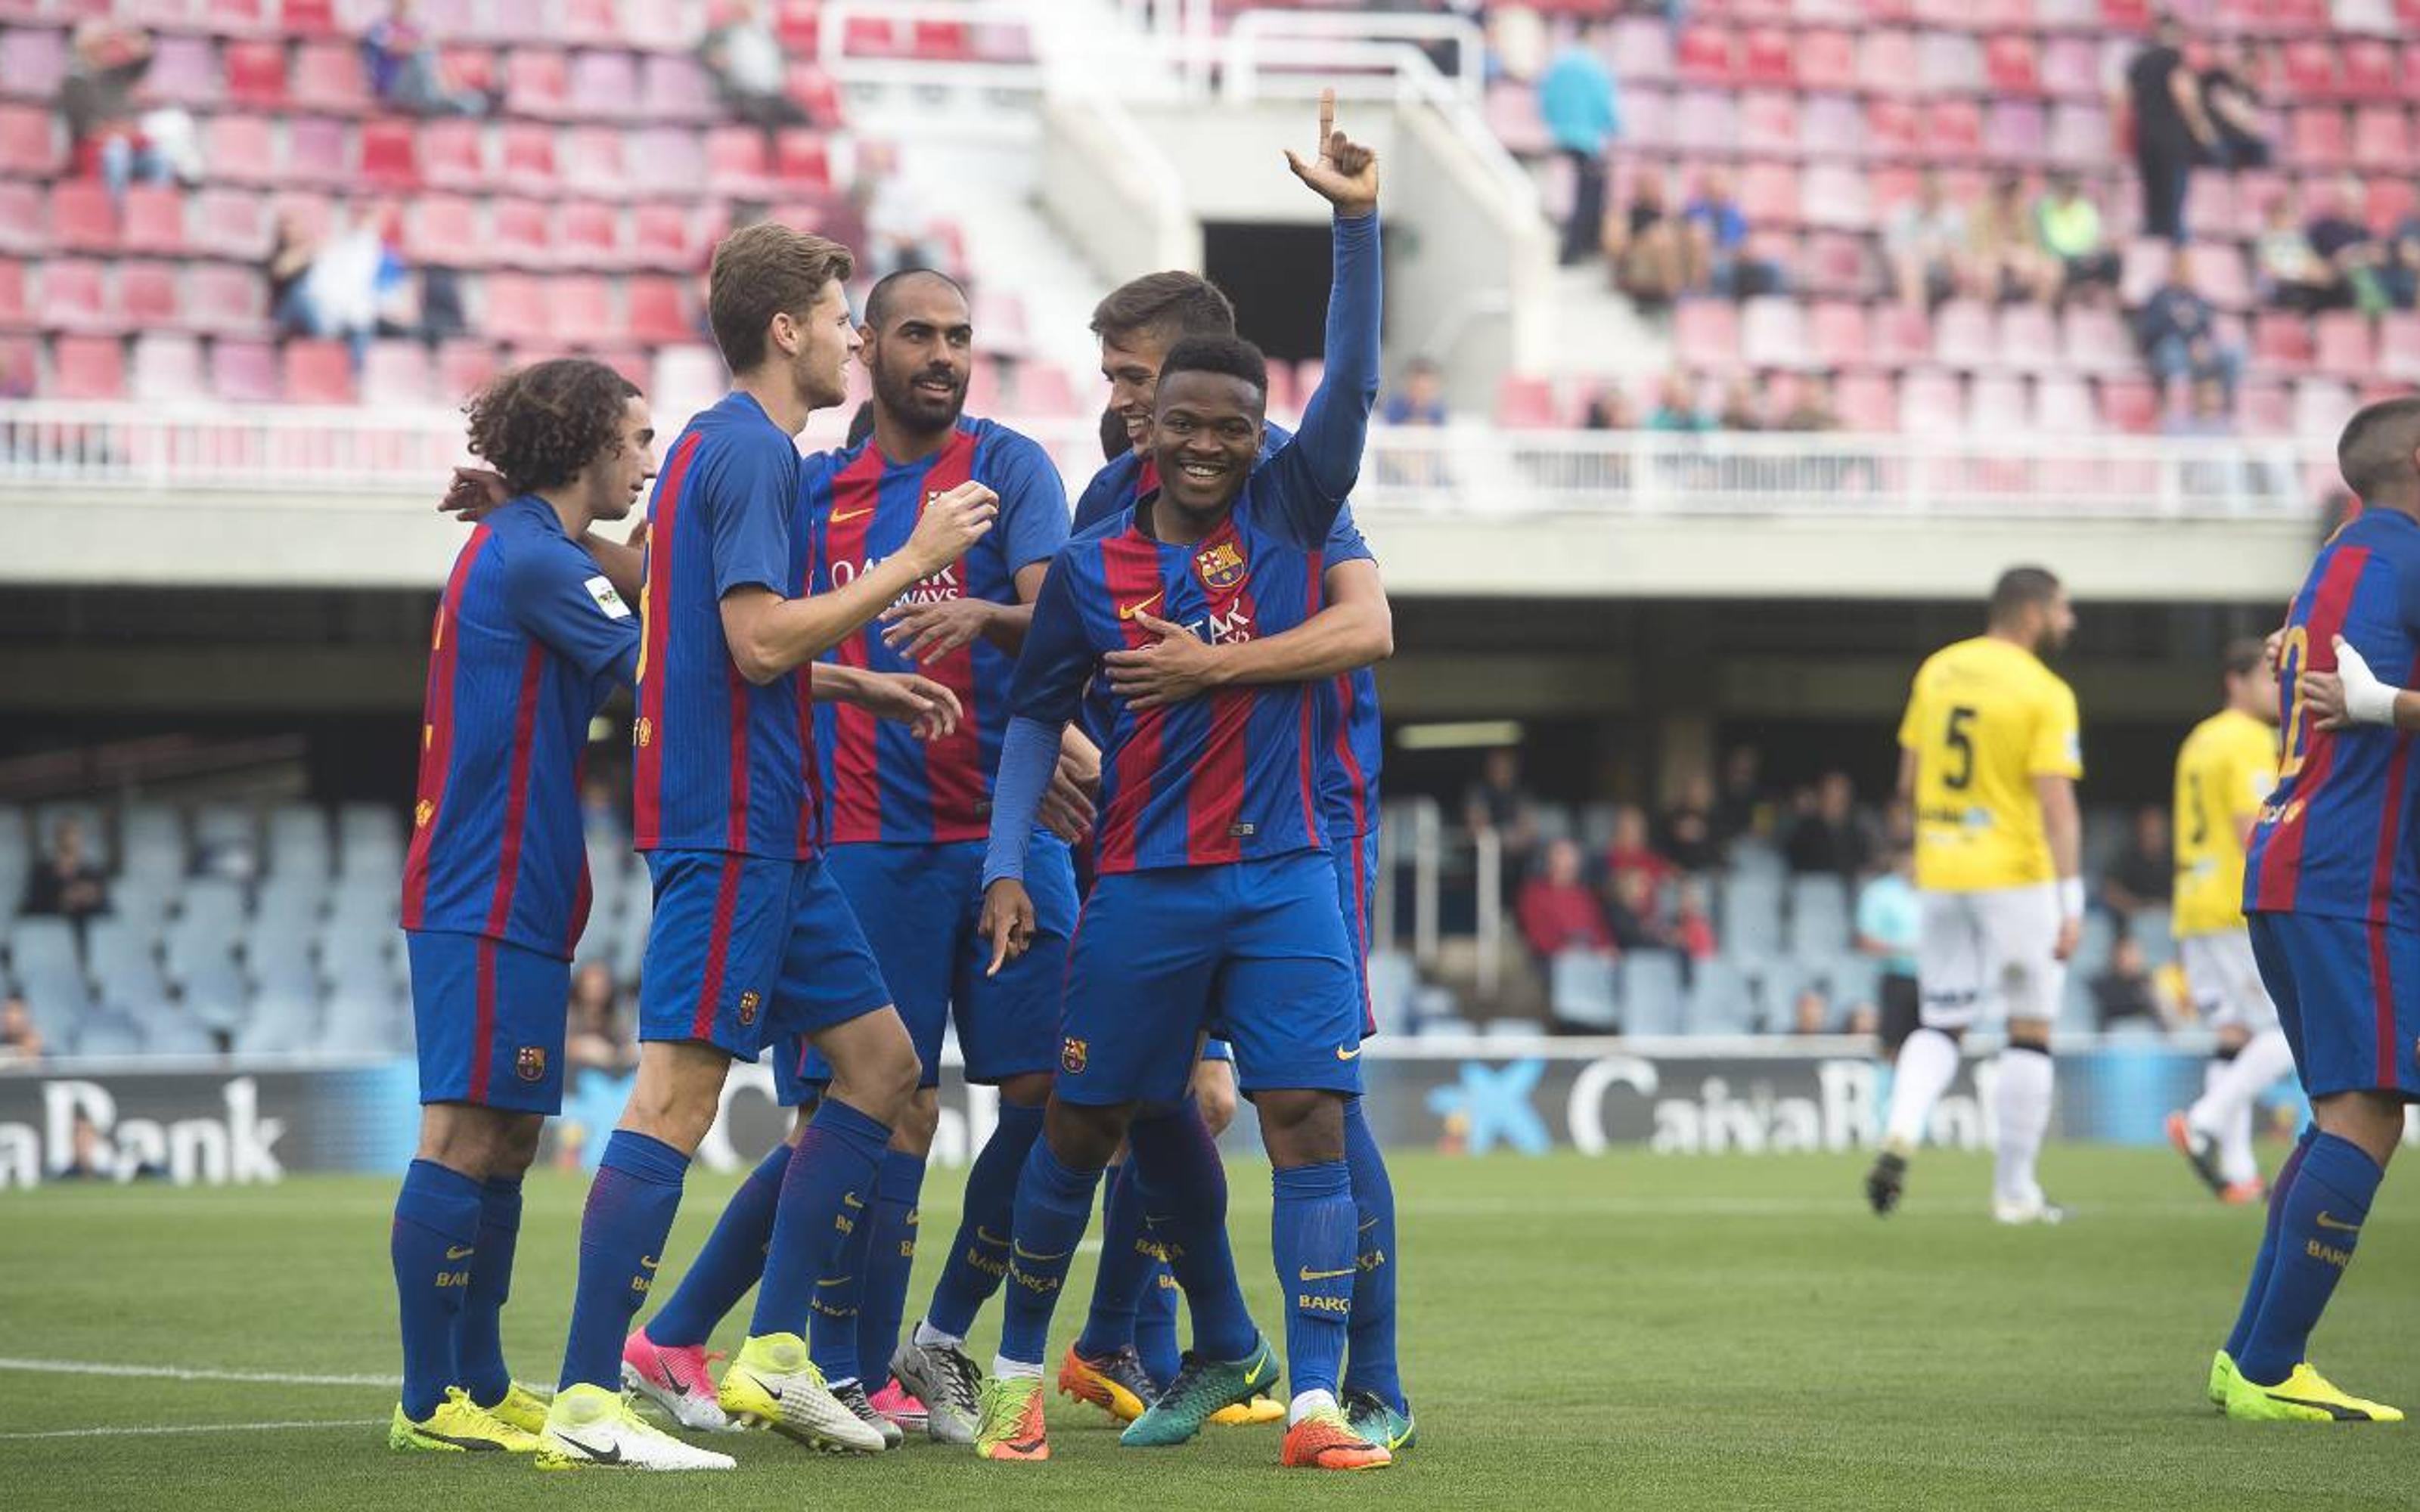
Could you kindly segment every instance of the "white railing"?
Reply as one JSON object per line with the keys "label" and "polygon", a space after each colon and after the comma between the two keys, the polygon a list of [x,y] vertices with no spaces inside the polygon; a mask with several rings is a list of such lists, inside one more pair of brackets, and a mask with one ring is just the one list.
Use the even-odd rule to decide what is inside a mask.
{"label": "white railing", "polygon": [[[2117,519],[2300,517],[2308,515],[2329,455],[2292,438],[2257,440],[2047,437],[2036,434],[1856,435],[1527,431],[1459,424],[1443,429],[1381,426],[1373,430],[1357,497],[1370,510],[1495,520],[1552,513],[1609,516],[1787,515],[1854,517],[2080,517]],[[181,489],[234,489],[263,496],[346,492],[424,492],[462,456],[461,417],[450,409],[101,405],[39,402],[0,404],[0,489],[173,492]],[[1100,462],[1095,423],[1063,419],[1020,425],[1050,450],[1074,489],[1090,477]],[[837,441],[820,424],[806,439],[814,447]]]}

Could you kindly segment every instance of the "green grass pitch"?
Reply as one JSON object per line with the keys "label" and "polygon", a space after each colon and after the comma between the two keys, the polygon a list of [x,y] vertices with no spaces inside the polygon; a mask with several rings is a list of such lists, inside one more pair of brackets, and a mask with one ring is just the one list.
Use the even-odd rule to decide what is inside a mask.
{"label": "green grass pitch", "polygon": [[[1238,1509],[1286,1502],[1453,1507],[2257,1508],[2323,1500],[2332,1509],[2414,1505],[2420,1427],[2230,1426],[2199,1398],[2211,1350],[2231,1319],[2260,1216],[2209,1202],[2171,1155],[2067,1147],[2048,1152],[2044,1176],[2076,1215],[2060,1230],[2001,1231],[1985,1216],[1986,1161],[1930,1154],[1916,1165],[1907,1209],[1885,1223],[1866,1213],[1850,1157],[1401,1159],[1404,1351],[1423,1440],[1393,1471],[1356,1477],[1280,1472],[1275,1430],[1228,1428],[1177,1451],[1120,1451],[1104,1417],[1058,1400],[1051,1464],[995,1467],[920,1442],[880,1459],[820,1459],[768,1435],[728,1439],[742,1466],[729,1476],[538,1475],[520,1461],[389,1454],[382,1444],[390,1385],[313,1385],[28,1369],[42,1361],[202,1371],[382,1376],[396,1367],[385,1237],[392,1185],[368,1179],[298,1180],[271,1190],[47,1189],[0,1199],[0,1486],[18,1508],[582,1508],[721,1506]],[[2314,1354],[2348,1388],[2420,1409],[2420,1203],[2391,1180]],[[581,1180],[534,1177],[506,1341],[524,1379],[551,1380],[567,1308]],[[1264,1173],[1246,1165],[1233,1173],[1239,1260],[1264,1325],[1278,1332]],[[922,1302],[954,1222],[955,1172],[933,1180],[911,1310]],[[728,1186],[694,1180],[664,1274],[694,1251]],[[1062,1348],[1079,1321],[1071,1300],[1053,1332]],[[1089,1259],[1071,1281],[1071,1299],[1089,1294]],[[339,1424],[233,1432],[222,1425]]]}

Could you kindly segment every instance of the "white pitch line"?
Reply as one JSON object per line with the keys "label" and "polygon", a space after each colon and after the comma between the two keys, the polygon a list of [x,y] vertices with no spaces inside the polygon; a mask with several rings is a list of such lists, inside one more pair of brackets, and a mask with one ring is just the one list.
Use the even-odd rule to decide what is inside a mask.
{"label": "white pitch line", "polygon": [[0,1372],[14,1372],[88,1375],[177,1381],[326,1386],[396,1386],[400,1378],[385,1375],[318,1374],[181,1368],[174,1366],[0,1357]]}
{"label": "white pitch line", "polygon": [[331,1428],[354,1429],[376,1427],[385,1420],[369,1419],[365,1420],[304,1420],[273,1422],[121,1427],[103,1427],[29,1431],[0,1432],[0,1442],[79,1438],[156,1436]]}

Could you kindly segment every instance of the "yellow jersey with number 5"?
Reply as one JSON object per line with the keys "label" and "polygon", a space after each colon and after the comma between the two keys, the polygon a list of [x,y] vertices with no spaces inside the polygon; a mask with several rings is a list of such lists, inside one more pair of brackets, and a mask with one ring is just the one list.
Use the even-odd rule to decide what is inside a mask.
{"label": "yellow jersey with number 5", "polygon": [[2082,777],[2078,712],[2071,689],[2032,653],[2008,640],[1978,636],[1934,653],[1919,669],[1898,736],[1900,747],[1915,754],[1916,881],[1921,889],[1946,891],[1993,890],[2053,882],[2055,874],[2033,779]]}
{"label": "yellow jersey with number 5", "polygon": [[2242,928],[2247,828],[2278,783],[2279,736],[2275,728],[2250,714],[2227,708],[2197,724],[2180,748],[2176,766],[2173,829],[2175,862],[2173,932],[2179,939]]}

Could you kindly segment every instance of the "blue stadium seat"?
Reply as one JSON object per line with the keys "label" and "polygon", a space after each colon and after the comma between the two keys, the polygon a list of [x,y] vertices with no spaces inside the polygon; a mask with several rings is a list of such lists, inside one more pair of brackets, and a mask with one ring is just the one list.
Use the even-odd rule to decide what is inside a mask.
{"label": "blue stadium seat", "polygon": [[352,929],[373,929],[391,931],[400,926],[400,872],[389,875],[365,876],[349,873],[341,875],[329,898],[328,918],[332,924]]}
{"label": "blue stadium seat", "polygon": [[170,933],[185,930],[230,942],[240,931],[248,910],[244,886],[224,877],[203,877],[190,880],[179,899],[178,917]]}
{"label": "blue stadium seat", "polygon": [[88,1015],[74,1027],[71,1048],[76,1055],[88,1057],[127,1056],[141,1054],[147,1048],[146,1035],[138,1024],[126,1016],[105,1011],[98,1011]]}
{"label": "blue stadium seat", "polygon": [[313,955],[311,932],[273,922],[265,917],[256,918],[243,939],[243,954],[248,976],[258,992],[316,997],[319,988],[319,973]]}
{"label": "blue stadium seat", "polygon": [[316,985],[307,995],[279,991],[264,992],[254,998],[247,1017],[235,1036],[234,1048],[240,1054],[289,1053],[316,1048],[320,1039]]}
{"label": "blue stadium seat", "polygon": [[1831,999],[1836,1009],[1842,1011],[1859,1003],[1872,1004],[1879,1009],[1881,966],[1874,958],[1853,953],[1844,953],[1834,958],[1824,971]]}
{"label": "blue stadium seat", "polygon": [[1684,993],[1682,960],[1676,952],[1641,949],[1625,954],[1619,962],[1617,975],[1623,1033],[1632,1036],[1671,1036],[1683,1032]]}
{"label": "blue stadium seat", "polygon": [[1695,964],[1686,1002],[1686,1026],[1688,1032],[1699,1034],[1745,1034],[1754,1030],[1757,1006],[1749,991],[1749,983],[1735,962],[1721,956]]}
{"label": "blue stadium seat", "polygon": [[1845,884],[1838,875],[1819,874],[1793,877],[1789,885],[1790,915],[1786,933],[1790,952],[1803,960],[1827,960],[1849,944],[1850,913]]}
{"label": "blue stadium seat", "polygon": [[1614,964],[1586,951],[1563,951],[1555,956],[1550,964],[1549,1002],[1552,1017],[1559,1023],[1606,1033],[1615,1032],[1621,1019],[1616,992]]}
{"label": "blue stadium seat", "polygon": [[267,872],[272,876],[290,874],[323,877],[331,871],[332,849],[325,814],[318,808],[305,804],[280,804],[269,813],[267,831]]}
{"label": "blue stadium seat", "polygon": [[256,815],[250,807],[236,803],[219,802],[203,805],[193,813],[193,838],[197,850],[240,848],[248,854],[257,854],[259,836]]}
{"label": "blue stadium seat", "polygon": [[10,928],[8,942],[12,979],[46,1037],[64,1043],[70,1027],[90,1011],[90,995],[72,927],[64,919],[43,917],[18,918]]}
{"label": "blue stadium seat", "polygon": [[87,921],[85,937],[86,960],[101,999],[111,1007],[139,1017],[168,998],[169,993],[160,966],[154,932],[148,926],[122,918],[104,916]]}
{"label": "blue stadium seat", "polygon": [[1419,1024],[1419,1033],[1423,1036],[1443,1037],[1470,1037],[1479,1033],[1477,1026],[1467,1019],[1456,1016],[1438,1016],[1422,1019]]}
{"label": "blue stadium seat", "polygon": [[1392,949],[1381,949],[1372,952],[1367,964],[1367,979],[1372,1009],[1381,1034],[1398,1034],[1409,1032],[1413,1018],[1413,1001],[1418,986],[1417,969],[1407,953]]}
{"label": "blue stadium seat", "polygon": [[1779,876],[1734,872],[1724,880],[1717,897],[1717,937],[1726,952],[1761,959],[1777,954],[1783,947],[1782,907],[1783,890]]}
{"label": "blue stadium seat", "polygon": [[2156,905],[2138,910],[2129,921],[2128,933],[2142,949],[2148,965],[2156,970],[2175,958],[2177,951],[2172,933],[2174,917],[2166,905]]}
{"label": "blue stadium seat", "polygon": [[138,927],[155,940],[163,931],[180,881],[177,878],[132,873],[119,875],[109,887],[109,915]]}
{"label": "blue stadium seat", "polygon": [[217,1054],[221,1046],[211,1028],[187,1015],[171,1013],[154,1017],[145,1024],[146,1049],[152,1055],[200,1056]]}
{"label": "blue stadium seat", "polygon": [[1729,858],[1730,870],[1735,877],[1754,876],[1773,879],[1777,884],[1786,874],[1786,863],[1781,854],[1768,842],[1752,836],[1743,836],[1731,843]]}
{"label": "blue stadium seat", "polygon": [[1539,799],[1531,804],[1530,810],[1533,818],[1537,843],[1542,846],[1559,840],[1575,838],[1576,831],[1573,810],[1565,805]]}
{"label": "blue stadium seat", "polygon": [[408,1013],[393,995],[340,990],[330,997],[318,1047],[334,1054],[360,1055],[400,1052],[411,1047],[411,1030]]}
{"label": "blue stadium seat", "polygon": [[396,810],[386,804],[355,801],[343,804],[337,813],[337,834],[342,846],[349,849],[359,843],[396,850],[401,847],[400,821]]}
{"label": "blue stadium seat", "polygon": [[612,962],[617,980],[627,982],[637,979],[652,918],[652,892],[649,887],[642,885],[629,887],[625,903],[616,953]]}
{"label": "blue stadium seat", "polygon": [[1545,1026],[1533,1020],[1515,1018],[1490,1019],[1480,1026],[1481,1038],[1503,1040],[1530,1039],[1544,1032]]}
{"label": "blue stadium seat", "polygon": [[251,991],[234,953],[234,934],[210,935],[181,929],[170,933],[166,952],[168,976],[178,989],[183,1015],[213,1030],[230,1030],[243,1020]]}
{"label": "blue stadium seat", "polygon": [[154,803],[130,804],[120,820],[124,852],[118,885],[121,891],[128,882],[139,876],[171,886],[188,871],[184,824],[178,812],[168,805]]}

